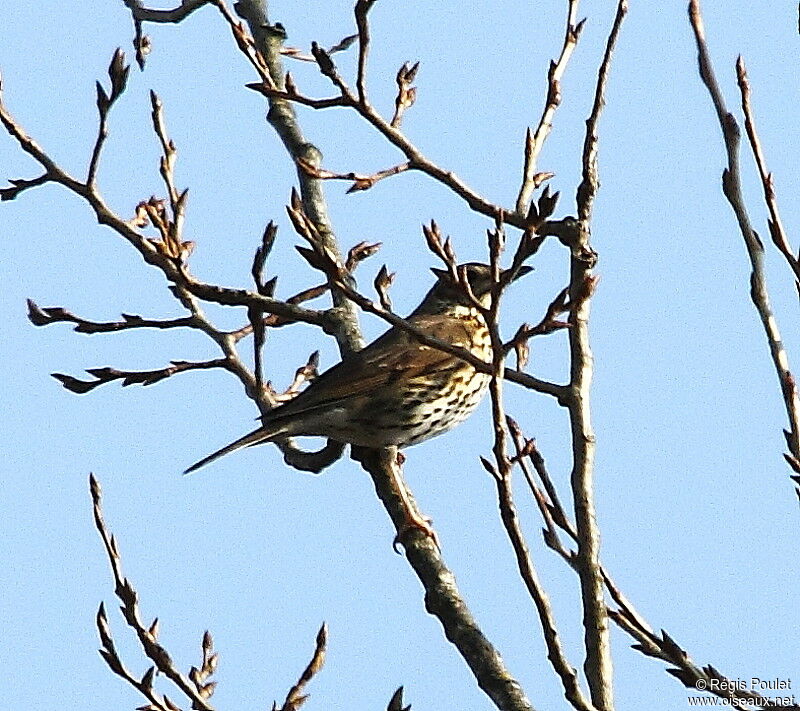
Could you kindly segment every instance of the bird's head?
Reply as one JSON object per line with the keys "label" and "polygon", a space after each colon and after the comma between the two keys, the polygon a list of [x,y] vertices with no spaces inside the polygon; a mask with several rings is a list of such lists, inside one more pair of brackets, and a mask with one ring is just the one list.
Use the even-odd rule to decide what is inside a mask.
{"label": "bird's head", "polygon": [[[447,269],[432,268],[432,271],[438,279],[416,312],[435,313],[453,305],[472,306],[471,302],[463,287]],[[475,262],[470,262],[457,266],[458,274],[464,274],[474,296],[480,301],[483,306],[488,307],[492,283],[491,267],[486,264]],[[521,266],[515,275],[514,281],[534,269],[528,266]],[[507,275],[508,270],[504,270],[501,274],[501,279]]]}

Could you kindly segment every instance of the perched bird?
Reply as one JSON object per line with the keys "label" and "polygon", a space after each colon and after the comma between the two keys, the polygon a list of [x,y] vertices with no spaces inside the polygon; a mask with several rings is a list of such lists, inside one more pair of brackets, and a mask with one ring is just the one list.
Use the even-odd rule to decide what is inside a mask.
{"label": "perched bird", "polygon": [[[275,408],[265,415],[259,428],[197,462],[185,471],[190,473],[224,455],[244,447],[292,436],[321,436],[345,443],[372,448],[411,446],[445,432],[464,421],[476,408],[487,391],[490,376],[477,370],[458,357],[421,343],[408,331],[394,327],[361,350],[350,355],[312,381],[308,387],[291,400]],[[448,343],[463,347],[486,362],[491,358],[490,335],[483,315],[448,271],[434,268],[437,281],[407,320],[426,333]],[[484,306],[488,306],[492,281],[489,265],[469,262],[462,267],[474,295]],[[530,266],[518,269],[517,278],[530,271]]]}

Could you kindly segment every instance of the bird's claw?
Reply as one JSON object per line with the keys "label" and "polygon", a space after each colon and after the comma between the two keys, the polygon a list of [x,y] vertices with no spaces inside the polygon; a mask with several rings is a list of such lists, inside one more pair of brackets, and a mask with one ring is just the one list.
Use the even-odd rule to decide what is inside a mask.
{"label": "bird's claw", "polygon": [[441,549],[437,533],[433,528],[431,519],[417,514],[410,514],[410,512],[403,524],[399,529],[393,541],[393,548],[396,553],[400,554],[399,545],[404,544],[404,538],[413,531],[418,531],[430,539],[440,553]]}

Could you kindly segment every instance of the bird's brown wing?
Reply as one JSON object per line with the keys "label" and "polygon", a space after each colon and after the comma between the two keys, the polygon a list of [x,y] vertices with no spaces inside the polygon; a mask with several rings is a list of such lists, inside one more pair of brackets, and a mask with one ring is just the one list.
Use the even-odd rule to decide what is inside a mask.
{"label": "bird's brown wing", "polygon": [[[323,407],[347,407],[348,401],[379,391],[384,387],[390,387],[398,378],[411,379],[459,367],[463,364],[462,360],[443,351],[422,344],[406,331],[393,328],[360,351],[353,354],[320,375],[309,387],[294,398],[267,415],[265,421],[276,422],[285,417],[291,417]],[[414,325],[447,342],[467,346],[467,331],[459,324],[453,325],[452,320],[439,316],[423,315],[409,319]]]}

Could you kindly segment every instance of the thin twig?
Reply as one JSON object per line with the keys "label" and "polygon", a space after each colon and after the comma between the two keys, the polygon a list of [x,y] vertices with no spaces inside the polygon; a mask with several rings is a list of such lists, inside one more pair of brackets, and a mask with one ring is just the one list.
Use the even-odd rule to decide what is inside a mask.
{"label": "thin twig", "polygon": [[73,330],[77,332],[90,334],[115,332],[140,328],[152,328],[162,330],[176,328],[188,328],[197,327],[195,320],[191,317],[163,320],[145,319],[135,314],[122,314],[123,321],[103,322],[98,322],[87,320],[59,307],[39,307],[33,300],[27,299],[28,317],[35,326],[43,326],[61,322],[72,323],[76,324]]}
{"label": "thin twig", "polygon": [[170,205],[174,214],[177,210],[179,197],[174,180],[174,170],[177,153],[175,145],[169,137],[167,133],[164,116],[163,105],[157,94],[151,89],[150,93],[151,107],[151,118],[154,130],[162,147],[162,157],[160,163],[160,170],[170,201]]}
{"label": "thin twig", "polygon": [[100,157],[104,143],[108,135],[108,117],[111,106],[123,92],[125,88],[129,71],[129,67],[124,64],[125,55],[118,47],[111,61],[108,71],[111,81],[111,93],[107,93],[98,80],[96,84],[97,98],[97,105],[99,116],[98,132],[90,159],[86,182],[89,187],[94,185]]}
{"label": "thin twig", "polygon": [[565,35],[560,55],[557,61],[551,61],[548,73],[548,88],[545,106],[538,125],[533,134],[529,128],[526,133],[523,178],[516,204],[516,210],[519,215],[525,215],[533,192],[541,183],[541,178],[537,178],[536,170],[538,157],[552,128],[552,122],[556,111],[561,102],[560,82],[582,31],[585,21],[577,22],[578,0],[568,0],[568,8]]}
{"label": "thin twig", "polygon": [[310,661],[296,682],[289,691],[283,704],[279,709],[275,709],[275,711],[295,711],[300,708],[307,699],[309,695],[303,693],[307,684],[311,681],[321,669],[325,662],[327,643],[327,626],[323,623],[316,636],[314,652]]}
{"label": "thin twig", "polygon": [[591,217],[593,204],[599,185],[597,154],[599,141],[598,132],[598,126],[600,117],[605,104],[605,92],[609,76],[612,58],[621,29],[628,10],[628,0],[619,0],[613,24],[607,41],[603,58],[599,69],[592,110],[587,121],[583,152],[583,178],[577,192],[578,217],[580,222],[588,224]]}
{"label": "thin twig", "polygon": [[[316,59],[310,54],[304,53],[300,48],[283,46],[280,51],[281,55],[291,59],[312,63],[316,63]],[[346,50],[358,39],[358,34],[353,34],[345,37],[334,45],[326,49],[327,54],[332,54]]]}
{"label": "thin twig", "polygon": [[789,367],[788,356],[783,346],[776,317],[771,308],[764,267],[764,250],[762,242],[753,228],[743,196],[739,159],[740,130],[735,118],[727,109],[722,92],[717,81],[708,51],[699,0],[690,0],[689,13],[698,51],[699,72],[713,102],[722,131],[727,157],[727,165],[722,176],[723,191],[735,215],[746,246],[751,266],[750,285],[750,295],[764,329],[774,367],[778,376],[789,423],[790,431],[785,434],[791,456],[796,460],[800,459],[800,406],[795,379]]}
{"label": "thin twig", "polygon": [[507,474],[499,474],[496,478],[499,506],[504,527],[514,550],[520,574],[535,605],[539,616],[550,662],[561,680],[565,697],[575,709],[586,711],[595,708],[582,692],[576,671],[564,654],[550,602],[540,583],[521,530],[512,495],[510,468]]}
{"label": "thin twig", "polygon": [[366,78],[366,70],[370,38],[368,18],[368,14],[373,5],[376,0],[357,0],[354,11],[358,32],[358,42],[359,46],[358,57],[357,79],[356,83],[359,101],[363,103],[367,103]]}
{"label": "thin twig", "polygon": [[452,172],[442,168],[426,156],[396,127],[391,122],[384,119],[368,101],[361,102],[336,72],[327,74],[340,91],[340,96],[322,99],[316,99],[301,94],[294,86],[280,89],[262,84],[247,84],[248,87],[274,99],[283,99],[319,109],[341,106],[353,108],[369,123],[406,156],[411,170],[418,170],[430,176],[454,192],[465,201],[472,210],[491,218],[502,212],[504,216],[504,222],[524,230],[530,226],[527,216],[520,216],[514,211],[506,211],[483,197],[471,188],[460,178]]}
{"label": "thin twig", "polygon": [[187,291],[205,301],[231,306],[255,306],[263,311],[280,317],[291,323],[301,322],[319,326],[326,330],[331,327],[325,312],[304,308],[300,306],[244,289],[235,289],[202,282],[188,274],[184,274],[181,284]]}
{"label": "thin twig", "polygon": [[[526,439],[516,421],[512,417],[507,417],[507,423],[516,451],[515,462],[519,463],[525,479],[545,522],[544,539],[546,544],[557,553],[574,568],[574,553],[570,551],[561,543],[559,529],[571,531],[574,540],[574,528],[566,515],[544,465],[544,461],[539,452],[533,439]],[[529,463],[533,464],[534,469],[545,487],[546,493],[537,484],[531,471]]]}
{"label": "thin twig", "polygon": [[[660,659],[674,666],[666,671],[678,679],[689,689],[703,689],[725,699],[736,699],[739,706],[744,702],[768,708],[769,700],[748,690],[739,689],[732,679],[725,677],[711,665],[701,668],[696,665],[686,651],[682,649],[672,637],[662,630],[661,635],[657,635],[619,589],[605,568],[601,564],[600,571],[604,584],[612,599],[618,605],[617,609],[607,609],[611,620],[635,640],[634,648],[647,656]],[[533,440],[525,440],[517,423],[509,417],[508,422],[517,453],[515,460],[519,461],[547,527],[544,532],[544,540],[547,546],[559,554],[570,567],[577,571],[576,556],[561,543],[557,528],[564,531],[574,542],[578,542],[578,535],[560,500],[542,457]],[[526,458],[530,461],[543,484],[546,493],[538,487],[529,470]],[[717,683],[711,684],[712,677]]]}
{"label": "thin twig", "polygon": [[410,169],[411,164],[407,162],[382,170],[372,174],[361,174],[352,172],[346,173],[336,173],[314,166],[302,159],[297,162],[303,170],[309,175],[320,180],[343,180],[352,181],[353,184],[347,190],[348,194],[369,189],[379,181],[406,171]]}
{"label": "thin twig", "polygon": [[558,320],[558,315],[569,312],[570,306],[568,301],[569,287],[565,287],[549,304],[543,317],[536,325],[530,326],[523,324],[517,331],[513,338],[503,345],[503,350],[506,354],[513,350],[517,351],[517,370],[521,370],[527,361],[527,341],[537,336],[546,335],[565,328],[569,328],[569,322]]}
{"label": "thin twig", "polygon": [[53,373],[52,377],[59,381],[65,388],[76,394],[86,394],[99,386],[121,379],[123,387],[135,384],[146,386],[152,385],[176,374],[194,370],[224,369],[231,370],[230,361],[226,358],[195,362],[173,360],[170,366],[158,369],[145,371],[126,371],[108,367],[92,368],[85,370],[96,379],[87,381],[59,373]]}
{"label": "thin twig", "polygon": [[[293,296],[288,298],[285,303],[290,304],[299,304],[319,297],[325,294],[329,289],[329,284],[320,284],[306,289]],[[275,314],[270,314],[262,318],[262,322],[265,327],[276,328],[296,323],[296,321],[279,316]],[[253,332],[253,324],[250,323],[229,333],[236,342],[249,335]]]}
{"label": "thin twig", "polygon": [[793,272],[796,279],[800,280],[800,262],[793,252],[784,228],[779,212],[772,173],[768,171],[765,158],[755,125],[754,114],[751,103],[751,89],[743,58],[739,56],[736,66],[738,83],[740,88],[742,107],[745,118],[745,128],[760,176],[764,194],[764,199],[770,215],[768,223],[769,231],[774,243],[786,260]]}
{"label": "thin twig", "polygon": [[[138,594],[122,571],[121,560],[114,537],[110,534],[103,518],[100,486],[94,476],[90,474],[90,489],[92,498],[95,525],[103,541],[111,568],[115,583],[115,593],[121,602],[121,612],[128,625],[134,630],[144,652],[153,662],[158,671],[171,681],[192,703],[194,708],[200,711],[214,711],[207,699],[213,692],[213,687],[205,691],[177,669],[166,649],[157,641],[155,632],[158,625],[145,626],[141,619],[138,602]],[[111,640],[108,624],[102,604],[98,616],[98,626],[104,646],[104,659],[115,672],[119,673],[114,663],[121,665],[113,647],[109,648],[106,642]],[[151,687],[153,673],[147,673],[139,683],[132,677],[122,676],[154,702],[162,704],[169,708],[169,703],[162,700],[154,701],[155,694],[145,693],[145,689]]]}

